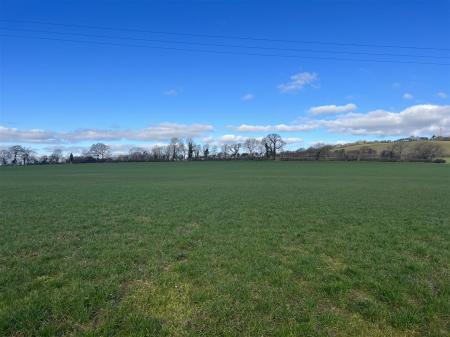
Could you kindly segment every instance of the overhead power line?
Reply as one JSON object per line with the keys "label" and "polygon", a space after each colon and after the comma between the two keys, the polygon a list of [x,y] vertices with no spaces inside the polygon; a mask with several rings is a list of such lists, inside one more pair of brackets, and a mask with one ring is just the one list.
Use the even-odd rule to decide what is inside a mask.
{"label": "overhead power line", "polygon": [[425,50],[446,51],[450,51],[450,48],[446,48],[426,46],[409,46],[403,45],[381,44],[348,43],[311,40],[304,40],[282,39],[243,36],[218,35],[191,33],[185,33],[134,28],[126,28],[110,27],[91,25],[72,24],[52,22],[48,22],[29,20],[16,20],[0,19],[0,21],[7,22],[46,25],[93,29],[104,30],[135,32],[170,35],[211,38],[222,39],[249,40],[258,41],[292,43],[315,44],[323,45],[346,46],[360,47],[383,48],[395,48],[406,49]]}
{"label": "overhead power line", "polygon": [[450,63],[423,62],[411,61],[389,60],[361,59],[351,58],[330,57],[303,55],[268,54],[258,53],[237,52],[229,51],[199,49],[191,49],[175,47],[154,46],[146,45],[126,44],[122,43],[98,41],[79,40],[55,38],[49,37],[28,36],[9,34],[2,34],[0,36],[7,37],[16,38],[33,39],[46,40],[67,42],[106,45],[119,46],[136,47],[154,49],[168,50],[190,52],[198,52],[218,54],[233,55],[258,56],[270,57],[293,58],[302,59],[325,60],[343,61],[364,62],[386,63],[407,64],[435,65],[440,66],[450,66]]}
{"label": "overhead power line", "polygon": [[389,53],[382,53],[350,51],[341,51],[318,49],[292,48],[268,47],[260,46],[228,44],[185,41],[157,39],[140,38],[125,36],[118,36],[86,33],[70,32],[52,31],[36,29],[29,29],[0,27],[0,30],[27,32],[75,36],[101,38],[138,41],[143,42],[152,42],[177,44],[201,46],[235,48],[256,49],[262,50],[302,52],[323,53],[357,55],[392,57],[426,58],[446,59],[450,59],[450,56],[424,55],[401,54]]}

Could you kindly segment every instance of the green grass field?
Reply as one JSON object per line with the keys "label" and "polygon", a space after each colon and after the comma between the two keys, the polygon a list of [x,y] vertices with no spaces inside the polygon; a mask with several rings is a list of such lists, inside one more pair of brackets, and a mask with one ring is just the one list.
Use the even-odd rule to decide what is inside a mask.
{"label": "green grass field", "polygon": [[93,164],[0,168],[0,336],[366,336],[448,336],[450,325],[450,167],[446,165],[412,163],[315,162],[189,162],[183,163]]}

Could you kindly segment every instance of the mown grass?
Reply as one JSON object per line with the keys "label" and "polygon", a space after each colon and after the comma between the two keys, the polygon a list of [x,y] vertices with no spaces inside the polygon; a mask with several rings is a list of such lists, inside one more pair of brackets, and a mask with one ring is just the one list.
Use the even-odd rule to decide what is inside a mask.
{"label": "mown grass", "polygon": [[5,336],[448,336],[450,305],[449,253],[450,231],[450,169],[448,165],[407,163],[319,162],[194,162],[188,163],[97,164],[6,168],[0,169],[0,335]]}

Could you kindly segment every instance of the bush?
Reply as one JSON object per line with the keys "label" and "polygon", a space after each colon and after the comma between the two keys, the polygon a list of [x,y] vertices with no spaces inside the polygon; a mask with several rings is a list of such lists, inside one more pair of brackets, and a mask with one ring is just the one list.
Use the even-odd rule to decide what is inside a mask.
{"label": "bush", "polygon": [[446,160],[444,159],[437,159],[433,160],[433,163],[446,163]]}
{"label": "bush", "polygon": [[414,145],[412,153],[409,154],[409,158],[412,160],[425,160],[432,161],[437,157],[442,155],[442,148],[439,144],[428,142],[418,142],[418,143]]}

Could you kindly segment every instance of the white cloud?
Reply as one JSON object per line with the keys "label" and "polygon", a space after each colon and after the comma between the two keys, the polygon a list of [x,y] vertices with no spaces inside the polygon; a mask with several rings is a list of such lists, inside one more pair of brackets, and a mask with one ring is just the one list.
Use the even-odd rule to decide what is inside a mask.
{"label": "white cloud", "polygon": [[172,123],[160,123],[162,124],[147,127],[147,128],[133,130],[107,129],[84,129],[67,132],[52,131],[36,129],[22,130],[0,126],[0,141],[7,142],[46,144],[53,144],[76,143],[86,141],[115,141],[122,140],[149,141],[166,140],[172,137],[195,137],[202,136],[208,132],[213,131],[213,126],[206,124],[196,124],[188,125]]}
{"label": "white cloud", "polygon": [[330,143],[333,145],[342,145],[351,143],[353,141],[347,140],[337,140]]}
{"label": "white cloud", "polygon": [[206,137],[201,137],[200,140],[202,143],[206,143],[205,144],[214,142],[214,138],[211,136],[204,136]]}
{"label": "white cloud", "polygon": [[393,83],[392,84],[392,88],[395,89],[399,89],[401,85],[399,82],[395,82]]}
{"label": "white cloud", "polygon": [[228,134],[227,134],[219,137],[218,136],[217,142],[223,144],[225,143],[226,144],[234,143],[243,142],[248,138],[240,135]]}
{"label": "white cloud", "polygon": [[286,144],[296,144],[304,142],[302,138],[294,137],[286,137],[288,138],[283,138],[283,140],[284,140]]}
{"label": "white cloud", "polygon": [[351,113],[337,118],[335,120],[321,121],[322,126],[332,132],[337,133],[359,135],[378,135],[382,136],[395,135],[429,135],[435,133],[441,128],[447,132],[450,132],[450,105],[444,106],[426,104],[412,106],[398,113],[382,110],[377,110],[362,114]]}
{"label": "white cloud", "polygon": [[11,128],[0,126],[0,141],[7,142],[16,142],[39,143],[53,143],[58,142],[59,138],[56,133],[39,129],[35,129],[21,130],[15,128]]}
{"label": "white cloud", "polygon": [[[198,139],[202,143],[211,143],[218,144],[242,142],[248,137],[244,134],[251,132],[259,133],[258,137],[271,132],[302,132],[310,130],[323,129],[331,133],[346,135],[359,135],[364,136],[373,135],[382,137],[387,136],[431,135],[442,132],[443,135],[450,135],[450,105],[440,105],[425,104],[411,106],[399,112],[384,110],[376,110],[363,113],[351,112],[334,116],[330,118],[312,118],[299,122],[288,124],[255,125],[243,124],[233,128],[237,134],[228,134],[212,137],[213,126],[208,124],[195,124],[187,125],[183,124],[165,123],[150,126],[140,129],[84,129],[65,132],[37,129],[19,129],[0,126],[0,143],[7,144],[15,143],[30,144],[38,144],[52,146],[67,146],[75,147],[99,141],[111,144],[122,142],[125,144],[134,142],[141,143],[167,142],[171,137],[185,138],[190,137]],[[302,140],[290,134],[286,141],[292,143]]]}
{"label": "white cloud", "polygon": [[353,111],[357,109],[357,105],[352,103],[351,103],[344,105],[340,106],[334,105],[327,105],[311,107],[309,110],[310,113],[314,115],[335,114],[343,113]]}
{"label": "white cloud", "polygon": [[167,96],[177,96],[180,92],[179,90],[175,89],[170,89],[163,92],[163,94]]}
{"label": "white cloud", "polygon": [[300,90],[304,87],[308,85],[311,85],[319,80],[319,76],[315,73],[305,72],[301,72],[303,73],[298,73],[291,76],[289,82],[278,85],[279,90],[284,93],[295,92]]}
{"label": "white cloud", "polygon": [[304,131],[323,128],[330,132],[339,134],[358,135],[398,136],[405,135],[430,135],[441,130],[446,134],[450,134],[450,105],[437,105],[425,104],[412,106],[399,112],[394,112],[382,110],[377,110],[366,113],[350,113],[338,116],[334,119],[315,119],[309,120],[303,123],[293,124],[261,125],[254,125],[242,124],[234,129],[243,132],[281,132]]}
{"label": "white cloud", "polygon": [[316,124],[313,122],[302,124],[291,124],[263,125],[253,125],[243,124],[237,127],[233,127],[236,131],[245,132],[287,132],[302,131],[306,131],[311,130],[317,128]]}
{"label": "white cloud", "polygon": [[440,91],[442,92],[439,92],[436,94],[439,98],[446,99],[448,98],[448,94],[444,92]]}
{"label": "white cloud", "polygon": [[[227,134],[220,136],[211,141],[209,143],[221,145],[224,144],[243,143],[249,137],[247,136],[231,134]],[[283,139],[286,143],[287,144],[297,144],[303,142],[303,138],[293,137],[284,137]],[[260,141],[264,137],[253,137]]]}
{"label": "white cloud", "polygon": [[[156,145],[161,146],[167,145],[169,142],[153,142],[149,143],[126,144],[116,143],[107,143],[109,150],[110,154],[115,155],[123,155],[129,153],[130,149],[135,148],[141,148],[150,151],[152,147]],[[41,148],[40,153],[50,154],[56,149],[62,150],[63,154],[67,156],[71,153],[75,155],[81,155],[89,151],[90,145],[83,146],[79,145],[54,145]]]}
{"label": "white cloud", "polygon": [[410,100],[414,98],[412,94],[410,93],[404,93],[402,97],[404,98],[402,99]]}
{"label": "white cloud", "polygon": [[246,94],[240,98],[242,99],[240,100],[246,101],[250,101],[254,99],[256,97],[252,94],[248,93]]}
{"label": "white cloud", "polygon": [[244,132],[265,132],[273,130],[273,126],[271,125],[256,125],[242,124],[242,125],[235,127],[231,127],[237,131]]}

